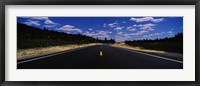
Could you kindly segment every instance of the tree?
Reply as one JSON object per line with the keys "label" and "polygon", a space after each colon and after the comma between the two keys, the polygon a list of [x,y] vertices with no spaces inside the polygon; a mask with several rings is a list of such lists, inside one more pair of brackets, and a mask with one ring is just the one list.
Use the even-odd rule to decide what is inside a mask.
{"label": "tree", "polygon": [[43,28],[45,29],[43,30],[48,31],[48,28],[46,27]]}
{"label": "tree", "polygon": [[105,36],[105,41],[107,41],[107,38]]}

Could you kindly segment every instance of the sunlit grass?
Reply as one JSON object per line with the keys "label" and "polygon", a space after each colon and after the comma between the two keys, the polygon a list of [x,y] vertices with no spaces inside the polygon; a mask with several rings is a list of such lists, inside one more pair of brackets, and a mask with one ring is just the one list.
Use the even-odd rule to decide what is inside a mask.
{"label": "sunlit grass", "polygon": [[69,45],[55,46],[48,47],[38,48],[24,49],[19,49],[17,52],[17,59],[19,60],[20,59],[27,58],[31,56],[35,56],[47,54],[58,52],[61,52],[62,51],[74,49],[88,46],[97,45],[97,43],[92,43],[90,44],[78,44],[80,45],[74,44]]}
{"label": "sunlit grass", "polygon": [[146,49],[138,47],[131,46],[127,45],[124,43],[115,43],[117,44],[113,44],[112,46],[121,48],[128,49],[130,50],[143,52],[157,55],[166,56],[172,57],[175,58],[183,58],[183,54],[179,53],[169,52],[156,50],[148,49]]}
{"label": "sunlit grass", "polygon": [[113,46],[123,48],[129,49],[132,50],[140,51],[147,52],[151,52],[162,53],[166,53],[163,51],[156,50],[144,49],[139,47],[135,47],[127,45],[124,43],[118,43],[111,45]]}

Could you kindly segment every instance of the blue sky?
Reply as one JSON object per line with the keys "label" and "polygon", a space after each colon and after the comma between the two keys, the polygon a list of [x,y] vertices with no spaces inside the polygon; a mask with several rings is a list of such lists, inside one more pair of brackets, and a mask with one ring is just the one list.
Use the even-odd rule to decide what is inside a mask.
{"label": "blue sky", "polygon": [[46,26],[49,30],[53,30],[70,34],[81,34],[89,36],[96,38],[103,39],[106,37],[108,39],[112,38],[119,42],[126,40],[130,40],[149,39],[153,39],[160,38],[171,37],[178,33],[183,32],[183,17],[152,17],[148,16],[146,17],[17,17],[17,22],[23,23],[27,25],[37,27],[42,29]]}

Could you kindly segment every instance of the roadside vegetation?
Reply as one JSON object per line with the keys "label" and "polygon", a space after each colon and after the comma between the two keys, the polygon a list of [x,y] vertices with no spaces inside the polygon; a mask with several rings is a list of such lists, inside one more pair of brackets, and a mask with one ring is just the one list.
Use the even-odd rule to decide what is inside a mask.
{"label": "roadside vegetation", "polygon": [[26,24],[17,23],[17,59],[21,59],[33,56],[44,55],[42,54],[47,54],[69,50],[82,47],[90,46],[103,43],[115,43],[115,40],[113,39],[109,39],[109,41],[106,37],[104,40],[97,39],[99,38],[94,38],[87,36],[79,34],[68,34],[63,32],[59,32],[51,30],[48,30],[48,28],[44,28],[44,29],[34,27],[25,25]]}
{"label": "roadside vegetation", "polygon": [[55,46],[43,47],[37,48],[25,49],[21,49],[17,51],[17,58],[18,60],[21,59],[27,58],[35,56],[43,55],[48,54],[59,52],[73,49],[84,47],[96,45],[98,45],[98,43],[92,43],[88,44],[79,44],[81,45],[73,44],[67,45]]}
{"label": "roadside vegetation", "polygon": [[17,23],[17,49],[24,49],[37,48],[53,46],[73,44],[81,45],[80,44],[97,43],[115,43],[115,40],[113,39],[107,40],[107,38],[104,39],[106,40],[101,40],[97,38],[94,38],[87,36],[79,34],[68,34],[63,32],[59,32],[52,30],[48,30],[48,28],[46,28],[42,29],[30,26],[24,25],[26,24]]}
{"label": "roadside vegetation", "polygon": [[137,46],[131,46],[124,43],[114,43],[116,44],[112,44],[112,46],[122,48],[133,50],[138,51],[147,52],[151,52],[164,53],[164,51],[157,50],[147,49],[141,48]]}
{"label": "roadside vegetation", "polygon": [[112,45],[112,46],[116,47],[130,50],[134,52],[134,51],[139,52],[137,51],[149,54],[154,55],[160,56],[169,57],[173,59],[178,59],[182,61],[183,60],[182,57],[183,59],[183,54],[182,53],[170,52],[163,51],[159,50],[151,49],[147,49],[134,46],[131,46],[124,43],[116,43]]}
{"label": "roadside vegetation", "polygon": [[172,52],[179,53],[183,53],[183,33],[179,33],[177,34],[173,37],[169,38],[158,39],[152,40],[144,40],[146,39],[142,40],[137,40],[129,41],[125,41],[125,44],[130,46],[142,48],[140,49],[147,49],[156,50],[163,51]]}

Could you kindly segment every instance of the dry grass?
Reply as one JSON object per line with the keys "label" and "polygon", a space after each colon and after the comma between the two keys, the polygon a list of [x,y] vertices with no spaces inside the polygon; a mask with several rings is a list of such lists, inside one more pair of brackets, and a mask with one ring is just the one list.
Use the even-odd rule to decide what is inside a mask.
{"label": "dry grass", "polygon": [[167,56],[175,58],[183,58],[183,54],[177,53],[168,52],[155,50],[145,49],[143,49],[139,47],[135,47],[127,45],[124,43],[120,43],[118,44],[114,44],[111,46],[122,48],[128,49],[136,51],[139,51],[152,54],[163,56]]}
{"label": "dry grass", "polygon": [[113,44],[112,46],[123,48],[134,50],[139,51],[148,52],[161,53],[166,53],[163,51],[153,50],[147,49],[143,49],[139,47],[135,47],[127,45],[124,43],[120,43],[118,44]]}
{"label": "dry grass", "polygon": [[46,47],[42,48],[38,48],[26,49],[22,49],[17,51],[17,59],[23,59],[31,56],[35,56],[47,54],[58,52],[65,51],[65,50],[69,50],[77,48],[85,47],[88,46],[97,45],[97,43],[90,43],[92,44],[88,44],[74,45],[70,45],[56,46]]}

